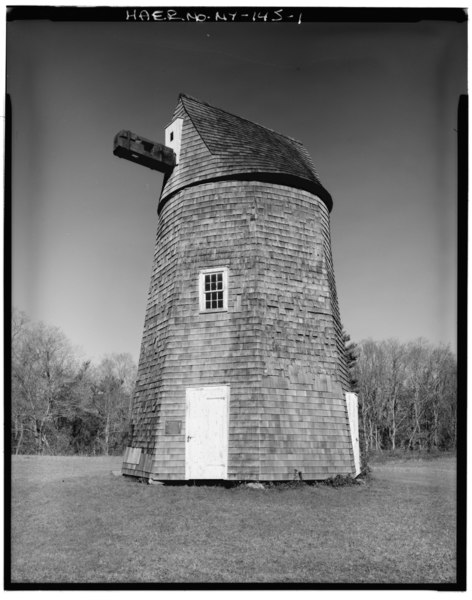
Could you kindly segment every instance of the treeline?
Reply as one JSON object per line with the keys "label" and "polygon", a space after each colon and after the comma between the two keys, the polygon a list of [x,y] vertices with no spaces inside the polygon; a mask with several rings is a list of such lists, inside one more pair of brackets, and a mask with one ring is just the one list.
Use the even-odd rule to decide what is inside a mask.
{"label": "treeline", "polygon": [[[15,310],[12,317],[11,450],[17,454],[120,454],[126,445],[131,417],[132,399],[137,370],[130,354],[113,354],[105,357],[95,366],[90,360],[81,360],[77,352],[59,328],[31,322],[24,313]],[[412,450],[449,450],[456,448],[456,359],[449,347],[433,345],[422,339],[403,344],[396,340],[378,341],[367,340],[355,345],[345,334],[345,343],[351,378],[352,389],[359,395],[359,422],[363,452],[403,449]]]}
{"label": "treeline", "polygon": [[32,323],[24,313],[15,310],[12,316],[11,393],[11,451],[16,454],[120,454],[126,444],[130,419],[132,396],[136,375],[136,366],[129,354],[114,354],[104,357],[97,366],[86,360],[80,360],[77,352],[60,329],[40,323]]}
{"label": "treeline", "polygon": [[357,344],[347,344],[348,354],[351,359],[351,377],[354,390],[359,394],[359,422],[365,451],[404,450],[450,450],[456,448],[457,412],[457,367],[456,358],[448,346],[433,346],[422,338],[408,343],[401,343],[396,340],[377,341],[367,340]]}

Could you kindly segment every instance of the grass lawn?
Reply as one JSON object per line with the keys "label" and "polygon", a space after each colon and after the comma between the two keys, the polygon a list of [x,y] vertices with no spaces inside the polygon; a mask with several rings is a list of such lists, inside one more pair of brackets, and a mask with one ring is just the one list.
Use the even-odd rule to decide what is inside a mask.
{"label": "grass lawn", "polygon": [[111,470],[120,470],[120,457],[13,457],[12,504],[12,582],[97,583],[174,582],[410,583],[455,583],[455,460],[451,457],[425,461],[399,461],[374,465],[372,479],[364,485],[335,488],[322,485],[259,490],[242,487],[229,488],[202,486],[148,486],[129,478],[112,476]]}

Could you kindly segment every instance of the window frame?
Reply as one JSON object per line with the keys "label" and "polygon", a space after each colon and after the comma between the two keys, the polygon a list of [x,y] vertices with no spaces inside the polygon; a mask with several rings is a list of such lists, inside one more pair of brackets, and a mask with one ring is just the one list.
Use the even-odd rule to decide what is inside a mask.
{"label": "window frame", "polygon": [[[201,270],[199,274],[199,309],[200,313],[205,313],[228,312],[228,267],[215,267],[212,268]],[[205,276],[215,274],[219,274],[222,273],[223,290],[223,307],[219,308],[206,308],[205,281]]]}

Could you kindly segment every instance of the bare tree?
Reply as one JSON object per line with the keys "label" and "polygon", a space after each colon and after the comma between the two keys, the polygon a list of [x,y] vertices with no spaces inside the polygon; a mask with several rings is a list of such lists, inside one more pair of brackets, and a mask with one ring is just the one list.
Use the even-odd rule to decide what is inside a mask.
{"label": "bare tree", "polygon": [[35,452],[41,453],[49,447],[48,428],[54,419],[56,407],[60,401],[64,386],[73,378],[76,370],[76,363],[73,349],[65,336],[58,328],[48,326],[42,323],[32,324],[22,317],[15,313],[12,331],[12,412],[16,423],[14,431],[18,432],[16,448],[16,453],[20,451],[25,434],[29,435],[30,440],[34,441],[33,448]]}
{"label": "bare tree", "polygon": [[395,340],[380,341],[367,340],[359,343],[359,354],[355,367],[359,384],[360,416],[365,435],[367,450],[395,449],[401,446],[408,449],[450,448],[456,446],[456,358],[447,346],[434,347],[425,340],[419,339],[404,345]]}
{"label": "bare tree", "polygon": [[21,450],[25,431],[25,426],[27,411],[25,402],[21,392],[21,379],[15,376],[21,361],[20,349],[29,324],[29,319],[25,313],[13,308],[12,317],[12,325],[11,329],[12,343],[11,353],[12,365],[12,398],[11,407],[12,429],[12,444],[17,455]]}
{"label": "bare tree", "polygon": [[382,347],[377,343],[371,340],[363,341],[359,346],[359,355],[356,364],[357,379],[359,383],[359,395],[362,426],[365,432],[366,451],[382,449],[382,434],[381,430],[383,422],[382,412],[384,403],[383,392],[383,383],[386,377],[386,367]]}
{"label": "bare tree", "polygon": [[105,357],[97,367],[93,367],[89,361],[81,359],[60,329],[40,323],[32,323],[24,313],[14,310],[12,316],[12,419],[11,426],[12,446],[17,454],[21,452],[40,453],[108,453],[120,450],[130,421],[132,397],[137,368],[129,354],[113,354]]}
{"label": "bare tree", "polygon": [[137,369],[130,355],[123,354],[110,354],[103,358],[101,362],[95,370],[94,379],[94,404],[100,416],[101,422],[101,430],[100,439],[103,452],[108,455],[111,450],[121,450],[121,442],[128,427],[131,415],[131,404]]}
{"label": "bare tree", "polygon": [[428,395],[429,400],[428,407],[428,424],[429,436],[428,440],[429,446],[438,447],[449,444],[456,445],[456,430],[457,424],[456,397],[457,381],[455,357],[447,346],[440,346],[431,351],[429,362]]}

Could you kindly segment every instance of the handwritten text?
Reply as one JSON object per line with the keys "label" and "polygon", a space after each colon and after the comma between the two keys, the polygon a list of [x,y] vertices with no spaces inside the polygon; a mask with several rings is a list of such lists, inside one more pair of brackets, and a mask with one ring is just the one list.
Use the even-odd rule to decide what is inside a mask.
{"label": "handwritten text", "polygon": [[210,7],[202,12],[183,10],[182,11],[171,9],[156,10],[136,9],[126,9],[126,21],[171,21],[194,22],[233,22],[237,21],[254,22],[296,22],[301,25],[302,19],[302,13],[297,13],[283,8],[257,11],[245,10],[229,12],[220,10],[214,11]]}

